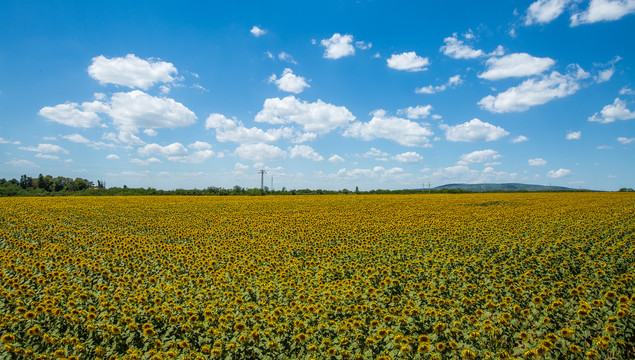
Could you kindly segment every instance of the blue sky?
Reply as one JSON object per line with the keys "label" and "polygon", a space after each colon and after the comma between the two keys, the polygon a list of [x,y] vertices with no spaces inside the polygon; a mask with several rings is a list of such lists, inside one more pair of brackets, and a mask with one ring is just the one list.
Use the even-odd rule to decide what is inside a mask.
{"label": "blue sky", "polygon": [[243,186],[259,187],[258,169],[267,169],[265,184],[275,188],[372,189],[400,189],[460,182],[518,182],[609,190],[635,186],[635,0],[541,0],[533,1],[342,1],[210,2],[112,1],[104,2],[2,1],[0,10],[0,178],[18,178],[21,174],[77,177],[105,181],[108,186],[151,187],[163,189]]}

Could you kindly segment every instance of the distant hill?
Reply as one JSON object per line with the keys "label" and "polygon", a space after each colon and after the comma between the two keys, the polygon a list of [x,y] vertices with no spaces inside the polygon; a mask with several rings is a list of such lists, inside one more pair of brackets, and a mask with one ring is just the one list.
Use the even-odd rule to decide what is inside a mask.
{"label": "distant hill", "polygon": [[447,184],[433,188],[432,190],[440,190],[449,189],[447,190],[461,189],[466,191],[483,192],[502,192],[506,191],[511,192],[519,191],[536,192],[561,191],[580,191],[576,189],[558,186],[550,186],[515,183],[505,183],[501,184],[487,183],[482,183],[480,184]]}

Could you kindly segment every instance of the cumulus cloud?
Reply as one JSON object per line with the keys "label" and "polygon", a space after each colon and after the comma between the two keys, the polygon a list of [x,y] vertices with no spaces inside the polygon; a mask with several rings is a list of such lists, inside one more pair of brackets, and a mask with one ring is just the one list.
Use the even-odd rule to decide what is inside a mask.
{"label": "cumulus cloud", "polygon": [[423,105],[419,105],[415,107],[409,107],[405,109],[401,109],[396,113],[401,114],[406,114],[406,116],[410,119],[420,119],[428,117],[431,113],[432,109],[432,105],[428,105],[422,106]]}
{"label": "cumulus cloud", "polygon": [[338,59],[342,57],[353,55],[356,52],[352,44],[353,40],[353,35],[342,35],[338,33],[334,33],[330,39],[324,39],[320,41],[321,46],[325,47],[324,57],[330,59]]}
{"label": "cumulus cloud", "polygon": [[550,170],[546,175],[547,177],[552,178],[560,178],[565,177],[571,175],[571,170],[561,168],[557,170]]}
{"label": "cumulus cloud", "polygon": [[497,80],[510,77],[522,77],[540,74],[552,67],[556,62],[552,59],[547,57],[543,58],[532,56],[526,53],[513,53],[506,56],[489,58],[486,62],[487,70],[477,76],[480,78],[491,80]]}
{"label": "cumulus cloud", "polygon": [[[189,163],[200,163],[214,155],[213,151],[208,149],[212,145],[202,142],[195,142],[189,146],[196,151],[189,153],[188,149],[180,143],[174,143],[164,146],[157,144],[148,144],[142,147],[137,150],[138,154],[145,157],[153,155],[157,155],[162,156],[171,161]],[[155,161],[148,159],[135,162],[141,165],[146,165]],[[144,164],[141,162],[147,162]]]}
{"label": "cumulus cloud", "polygon": [[591,0],[588,8],[584,11],[574,13],[570,18],[570,25],[575,26],[604,21],[613,21],[635,12],[635,0]]}
{"label": "cumulus cloud", "polygon": [[159,82],[170,83],[176,79],[172,76],[177,74],[177,68],[171,63],[150,59],[146,60],[139,58],[133,54],[129,54],[124,57],[107,58],[102,55],[93,58],[92,63],[88,68],[88,72],[91,77],[99,81],[102,85],[109,84],[121,85],[132,88],[139,88],[145,90]]}
{"label": "cumulus cloud", "polygon": [[618,137],[617,140],[619,142],[624,145],[631,144],[631,143],[635,143],[635,138]]}
{"label": "cumulus cloud", "polygon": [[338,163],[345,162],[345,159],[340,156],[336,154],[335,154],[329,158],[328,161],[332,163]]}
{"label": "cumulus cloud", "polygon": [[50,120],[68,126],[82,128],[89,128],[98,126],[100,122],[100,118],[94,111],[86,110],[84,104],[88,105],[90,107],[89,103],[84,103],[81,107],[78,103],[67,103],[63,104],[60,104],[53,107],[44,107],[39,110],[38,114]]}
{"label": "cumulus cloud", "polygon": [[410,52],[406,52],[399,54],[394,54],[387,60],[387,64],[390,68],[398,70],[409,71],[414,72],[427,70],[426,65],[427,67],[430,63],[428,58],[421,57],[417,55],[414,51]]}
{"label": "cumulus cloud", "polygon": [[513,139],[512,142],[513,143],[521,143],[529,140],[529,138],[523,135],[519,135],[519,136]]}
{"label": "cumulus cloud", "polygon": [[474,49],[468,45],[466,45],[463,41],[458,39],[457,34],[450,37],[446,37],[444,40],[445,45],[440,48],[440,51],[447,56],[451,57],[455,59],[471,59],[480,57],[486,55],[486,53],[479,49]]}
{"label": "cumulus cloud", "polygon": [[58,145],[45,143],[46,144],[40,144],[39,143],[37,147],[32,146],[24,147],[20,147],[18,148],[22,150],[42,153],[58,153],[69,154],[68,150],[65,149]]}
{"label": "cumulus cloud", "polygon": [[199,141],[195,141],[194,143],[188,145],[189,150],[190,149],[199,150],[207,150],[212,148],[212,145],[206,142]]}
{"label": "cumulus cloud", "polygon": [[543,166],[547,164],[547,161],[541,158],[536,158],[532,159],[529,159],[528,162],[529,166]]}
{"label": "cumulus cloud", "polygon": [[166,157],[173,156],[177,156],[186,154],[188,150],[180,143],[177,142],[164,146],[155,143],[146,145],[141,147],[137,150],[138,154],[142,156],[159,155]]}
{"label": "cumulus cloud", "polygon": [[496,141],[508,135],[510,133],[502,128],[480,120],[475,118],[468,122],[453,126],[443,125],[439,126],[445,131],[446,139],[452,142],[463,142],[486,141]]}
{"label": "cumulus cloud", "polygon": [[285,159],[287,155],[285,151],[275,146],[267,144],[261,143],[254,144],[242,144],[235,150],[235,154],[242,159],[261,163],[265,162],[280,161]]}
{"label": "cumulus cloud", "polygon": [[380,109],[370,113],[374,116],[368,123],[356,122],[352,123],[344,133],[344,136],[361,139],[367,141],[380,138],[391,140],[405,146],[411,146],[430,147],[428,136],[433,136],[433,132],[429,129],[416,122],[397,117],[387,116],[385,110]]}
{"label": "cumulus cloud", "polygon": [[567,6],[572,0],[537,0],[529,6],[525,19],[525,25],[542,24],[548,23],[554,20],[562,14]]}
{"label": "cumulus cloud", "polygon": [[257,26],[253,26],[251,30],[250,31],[251,34],[256,37],[259,37],[265,34],[266,34],[266,30],[262,29],[261,28]]}
{"label": "cumulus cloud", "polygon": [[322,161],[324,158],[311,147],[307,145],[296,145],[293,147],[289,148],[289,157],[294,158],[298,157],[315,161]]}
{"label": "cumulus cloud", "polygon": [[415,163],[420,162],[423,160],[423,156],[415,152],[403,152],[405,153],[398,154],[393,157],[393,159],[399,162],[406,163]]}
{"label": "cumulus cloud", "polygon": [[106,156],[106,159],[111,160],[118,160],[121,158],[118,155],[114,154],[110,154]]}
{"label": "cumulus cloud", "polygon": [[361,156],[365,158],[369,158],[371,157],[376,159],[377,160],[386,160],[386,157],[390,156],[389,155],[389,154],[379,149],[372,147],[370,147],[372,148]]}
{"label": "cumulus cloud", "polygon": [[589,74],[576,65],[570,72],[564,75],[554,70],[550,75],[543,75],[537,78],[533,78],[523,81],[520,85],[510,88],[505,91],[494,96],[489,95],[481,99],[478,103],[482,109],[495,113],[518,112],[525,111],[533,106],[544,104],[556,98],[562,98],[571,95],[579,90],[581,86],[580,81],[582,79],[589,78]]}
{"label": "cumulus cloud", "polygon": [[302,92],[305,87],[310,87],[307,83],[305,78],[300,76],[295,75],[291,69],[285,68],[283,72],[280,78],[279,78],[273,73],[269,79],[269,83],[275,83],[279,90],[295,93],[297,94]]}
{"label": "cumulus cloud", "polygon": [[622,99],[616,98],[613,103],[605,106],[603,108],[599,113],[596,113],[587,120],[594,122],[607,123],[615,122],[613,121],[617,120],[629,120],[635,118],[635,113],[627,108],[626,104]]}
{"label": "cumulus cloud", "polygon": [[284,138],[290,138],[294,136],[293,129],[286,127],[275,129],[263,130],[255,127],[247,128],[239,121],[230,119],[221,114],[211,114],[206,121],[206,129],[212,128],[216,130],[216,139],[221,142],[226,142],[230,141],[244,144],[247,143],[272,143]]}
{"label": "cumulus cloud", "polygon": [[444,91],[449,88],[453,88],[463,83],[463,81],[460,75],[456,75],[449,78],[447,83],[445,84],[434,86],[431,85],[418,88],[415,89],[415,93],[420,94],[432,94]]}
{"label": "cumulus cloud", "polygon": [[299,100],[292,96],[288,96],[282,99],[278,98],[270,98],[265,100],[263,108],[255,117],[255,122],[264,122],[272,124],[282,124],[295,123],[301,125],[305,131],[321,134],[327,133],[338,127],[347,125],[351,121],[355,120],[355,116],[344,106],[337,106],[318,100],[311,103]]}
{"label": "cumulus cloud", "polygon": [[461,155],[458,164],[460,166],[466,166],[473,163],[481,163],[491,161],[503,157],[498,152],[490,149],[475,151],[470,153]]}
{"label": "cumulus cloud", "polygon": [[568,132],[566,136],[565,135],[566,140],[577,140],[581,138],[581,131],[577,131],[573,132]]}
{"label": "cumulus cloud", "polygon": [[134,129],[135,131],[139,128],[174,128],[192,125],[197,119],[196,115],[190,110],[182,104],[170,98],[165,98],[155,97],[138,90],[135,90],[127,93],[115,93],[111,98],[111,107],[109,114],[113,119],[113,123],[121,129]]}

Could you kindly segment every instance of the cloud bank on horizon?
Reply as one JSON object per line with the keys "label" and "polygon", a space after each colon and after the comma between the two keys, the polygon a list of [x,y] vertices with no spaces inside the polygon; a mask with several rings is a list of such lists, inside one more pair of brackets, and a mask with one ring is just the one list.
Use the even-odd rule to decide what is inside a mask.
{"label": "cloud bank on horizon", "polygon": [[[344,15],[361,11],[372,18],[386,21],[381,34],[360,20],[309,20],[301,25],[279,15],[275,7],[259,9],[260,16],[235,14],[212,24],[197,16],[185,27],[178,19],[193,12],[185,6],[174,13],[158,8],[153,10],[167,25],[121,17],[114,9],[104,15],[112,24],[125,23],[129,29],[104,33],[107,24],[68,18],[57,12],[42,25],[30,30],[21,22],[18,2],[8,3],[0,30],[15,36],[1,51],[0,112],[1,177],[10,178],[36,173],[106,179],[110,185],[151,186],[166,189],[214,186],[258,186],[257,169],[267,169],[280,188],[419,188],[423,183],[492,182],[552,183],[608,190],[630,185],[634,181],[635,91],[633,35],[635,0],[536,0],[525,8],[510,8],[506,2],[480,4],[476,22],[457,17],[437,5],[415,4],[401,22],[420,25],[415,15],[430,17],[420,30],[409,31],[388,15],[403,11],[384,4],[349,4],[340,9]],[[43,44],[25,49],[39,36],[62,49],[53,51]],[[45,23],[68,20],[68,29],[53,31]],[[45,11],[34,9],[34,18],[45,19]],[[8,53],[19,54],[34,60],[20,61]],[[141,12],[141,8],[128,4],[130,13]],[[192,36],[192,28],[210,39]],[[164,38],[148,38],[148,33],[162,34]],[[86,27],[91,38],[76,30]],[[85,44],[81,50],[68,44]],[[46,52],[48,57],[31,56]]]}

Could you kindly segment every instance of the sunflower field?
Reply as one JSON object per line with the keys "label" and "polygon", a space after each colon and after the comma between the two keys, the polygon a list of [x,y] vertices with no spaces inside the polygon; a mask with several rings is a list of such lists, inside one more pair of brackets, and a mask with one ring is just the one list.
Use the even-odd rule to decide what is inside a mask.
{"label": "sunflower field", "polygon": [[106,197],[0,198],[0,359],[522,359],[635,359],[635,195],[627,193],[538,193],[526,194],[268,196],[262,197]]}

